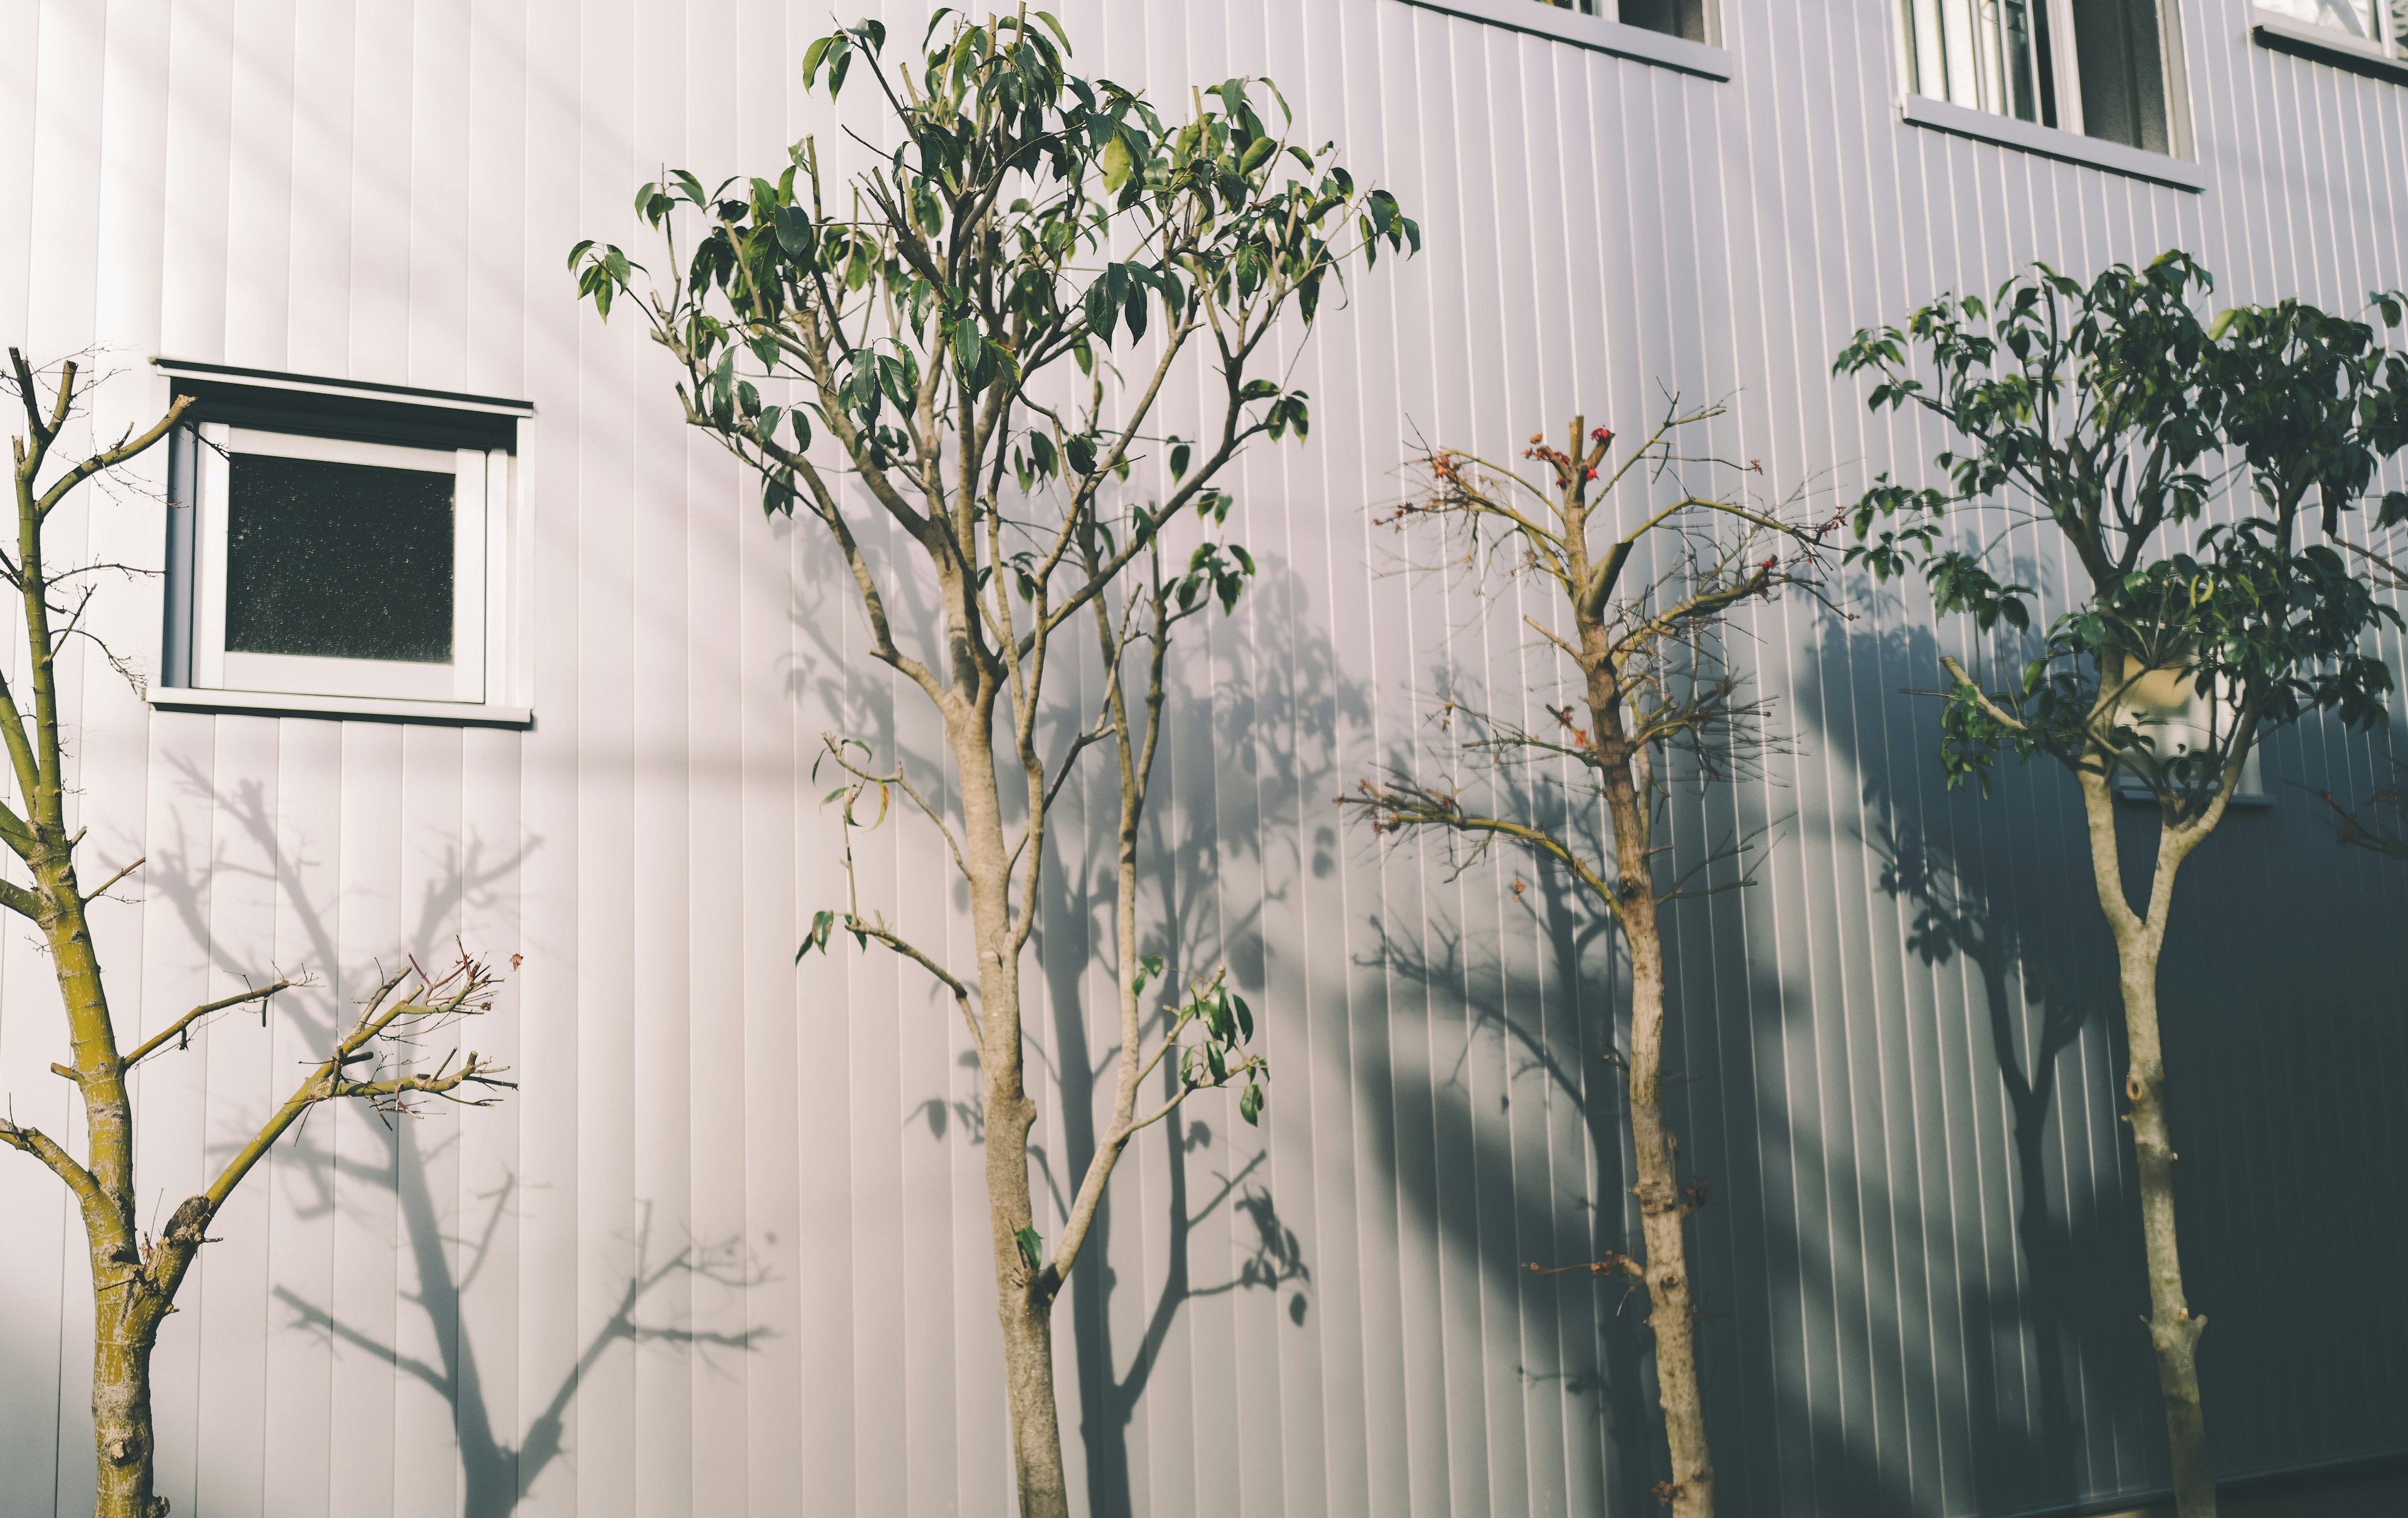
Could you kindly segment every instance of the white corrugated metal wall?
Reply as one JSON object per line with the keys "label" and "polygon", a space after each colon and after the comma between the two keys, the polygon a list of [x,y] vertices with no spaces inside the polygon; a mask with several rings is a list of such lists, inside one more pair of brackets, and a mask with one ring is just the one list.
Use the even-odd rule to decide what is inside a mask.
{"label": "white corrugated metal wall", "polygon": [[[108,865],[149,856],[138,899],[97,920],[117,1003],[151,1025],[274,962],[322,980],[262,1031],[235,1021],[143,1078],[145,1185],[172,1206],[379,960],[450,941],[528,956],[490,1030],[524,1084],[505,1107],[386,1128],[362,1113],[318,1120],[231,1207],[159,1357],[166,1489],[181,1513],[1002,1512],[1006,1462],[963,1039],[917,976],[877,957],[791,966],[801,925],[835,892],[830,830],[805,771],[831,724],[933,753],[926,720],[858,667],[858,637],[821,558],[678,426],[661,365],[572,305],[559,258],[578,236],[632,237],[627,195],[664,163],[749,173],[825,118],[795,66],[824,7],[738,0],[0,0],[0,328],[38,356],[105,346],[104,425],[160,402],[148,353],[535,399],[537,726],[531,734],[150,711],[95,660],[74,691],[89,848]],[[1409,431],[1495,448],[1579,408],[1628,430],[1664,385],[1738,399],[1727,449],[1836,496],[1938,446],[1825,379],[1847,332],[2042,257],[2077,272],[2184,245],[2245,299],[2296,293],[2335,306],[2408,280],[2408,93],[2249,46],[2244,0],[2184,0],[2203,195],[2154,186],[1900,124],[1886,0],[1722,0],[1737,78],[1717,83],[1383,0],[1064,0],[1084,66],[1169,96],[1232,73],[1262,73],[1422,218],[1429,251],[1358,282],[1303,365],[1319,412],[1311,448],[1258,451],[1238,492],[1264,581],[1195,652],[1166,758],[1160,883],[1201,962],[1225,953],[1270,1023],[1274,1099],[1261,1136],[1206,1105],[1126,1167],[1062,1336],[1072,1464],[1100,1514],[1653,1511],[1639,1331],[1611,1295],[1520,1271],[1623,1241],[1604,1002],[1567,905],[1501,858],[1452,881],[1437,860],[1344,833],[1328,799],[1376,763],[1430,756],[1420,713],[1440,671],[1509,700],[1534,664],[1514,609],[1398,576],[1365,507],[1393,495]],[[2162,1466],[2111,1077],[2113,1009],[2063,786],[2016,781],[1987,806],[1943,796],[1930,766],[1929,637],[1896,606],[1844,626],[1797,602],[1756,613],[1757,671],[1797,753],[1678,815],[1684,843],[1770,824],[1759,887],[1682,909],[1676,923],[1687,1155],[1717,1188],[1698,1224],[1718,1451],[1735,1511],[2000,1512],[2151,1487]],[[2401,1244],[2396,867],[2333,853],[2304,796],[2282,794],[2198,861],[2172,981],[2186,1232],[2223,1467],[2263,1469],[2398,1447],[2405,1321],[2378,1263]],[[88,1503],[84,1288],[70,1210],[35,1167],[0,1164],[0,1509],[70,1514]],[[25,1119],[72,1128],[46,964],[15,928],[0,938],[0,1084]],[[865,849],[865,887],[941,938],[941,850],[906,826]],[[1096,991],[1091,888],[1061,881],[1042,954],[1055,1007]],[[129,492],[70,526],[98,558],[161,562],[161,506]],[[2370,780],[2368,747],[2317,731],[2275,745],[2272,774],[2315,789]],[[1047,1182],[1076,1173],[1096,1093],[1071,1077],[1046,1104]],[[152,653],[160,607],[150,581],[111,590],[110,636]],[[1043,1038],[1056,1073],[1100,1067],[1110,1052],[1058,1018]],[[2290,1289],[2347,1309],[2301,1326],[2269,1281],[2272,1240]],[[2234,942],[2235,910],[2274,922],[2278,954]]]}

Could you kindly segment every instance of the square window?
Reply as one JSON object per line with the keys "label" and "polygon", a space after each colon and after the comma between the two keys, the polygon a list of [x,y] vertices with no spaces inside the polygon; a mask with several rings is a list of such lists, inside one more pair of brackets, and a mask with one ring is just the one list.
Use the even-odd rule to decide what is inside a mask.
{"label": "square window", "polygon": [[480,703],[485,701],[489,481],[508,479],[509,454],[470,450],[440,451],[204,423],[200,430],[194,517],[193,684],[203,688]]}
{"label": "square window", "polygon": [[160,705],[509,722],[523,682],[514,670],[513,570],[524,558],[515,546],[516,417],[431,408],[414,392],[407,402],[341,393],[380,388],[291,380],[294,394],[258,382],[236,385],[213,374],[178,383],[199,394],[198,422],[182,429],[172,462],[166,654]]}

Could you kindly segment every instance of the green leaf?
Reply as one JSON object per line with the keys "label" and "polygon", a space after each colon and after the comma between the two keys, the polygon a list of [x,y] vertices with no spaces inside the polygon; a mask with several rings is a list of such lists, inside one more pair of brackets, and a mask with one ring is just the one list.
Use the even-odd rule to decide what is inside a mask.
{"label": "green leaf", "polygon": [[1034,1228],[1025,1226],[1015,1231],[1014,1237],[1023,1261],[1033,1275],[1043,1268],[1042,1252],[1043,1244],[1041,1235]]}
{"label": "green leaf", "polygon": [[[1109,279],[1099,278],[1085,292],[1082,302],[1082,308],[1090,329],[1107,345],[1111,344],[1120,311],[1120,305],[1112,298]],[[1082,347],[1079,355],[1082,372],[1088,368],[1088,361]]]}
{"label": "green leaf", "polygon": [[1186,442],[1174,439],[1169,451],[1169,465],[1174,480],[1182,478],[1190,464],[1192,455],[1191,446]]}
{"label": "green leaf", "polygon": [[790,256],[799,259],[809,259],[816,250],[816,230],[807,209],[799,205],[780,205],[773,213],[773,225],[780,247]]}
{"label": "green leaf", "polygon": [[1260,1116],[1265,1105],[1264,1088],[1257,1083],[1250,1081],[1240,1094],[1239,1108],[1240,1117],[1250,1125],[1258,1125]]}
{"label": "green leaf", "polygon": [[1278,146],[1275,140],[1268,136],[1257,138],[1246,148],[1240,160],[1240,172],[1250,176],[1273,155]]}
{"label": "green leaf", "polygon": [[1129,179],[1135,165],[1135,158],[1125,134],[1116,132],[1106,144],[1100,161],[1104,185],[1108,193],[1117,194]]}
{"label": "green leaf", "polygon": [[829,909],[821,909],[814,914],[812,927],[796,952],[794,961],[797,964],[815,948],[825,953],[830,931],[837,919],[837,913]]}

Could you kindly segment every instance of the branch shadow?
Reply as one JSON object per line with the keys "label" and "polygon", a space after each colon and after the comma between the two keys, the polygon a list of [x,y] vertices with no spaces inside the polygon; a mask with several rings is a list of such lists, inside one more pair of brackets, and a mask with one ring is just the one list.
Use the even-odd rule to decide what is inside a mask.
{"label": "branch shadow", "polygon": [[[1860,848],[1870,884],[1893,908],[1910,971],[1900,1003],[1917,1081],[1937,1078],[1936,1103],[1952,1116],[1943,1147],[1972,1152],[1938,1160],[1918,1130],[1914,1167],[1942,1167],[1922,1179],[1875,1156],[1850,1155],[1855,1185],[1917,1220],[1899,1232],[1923,1258],[1893,1268],[1928,1268],[1933,1298],[1952,1297],[1953,1331],[1936,1331],[1928,1374],[1939,1384],[1945,1362],[1959,1362],[1962,1406],[1947,1420],[1962,1473],[1947,1477],[1951,1497],[2010,1511],[2058,1507],[2133,1489],[2162,1460],[2153,1370],[2137,1320],[2146,1308],[2145,1279],[2130,1208],[2126,1136],[2115,1121],[2109,1069],[2123,1058],[2113,953],[2089,896],[2088,860],[2078,852],[2079,802],[2054,768],[2002,765],[1992,799],[1940,784],[1938,704],[1910,694],[1937,680],[1939,645],[1931,627],[1912,622],[1873,631],[1827,628],[1796,704],[1835,774],[1856,778],[1858,824],[1834,828],[1831,849]],[[1838,1468],[1852,1490],[1891,1489],[1914,1499],[1896,1456],[1880,1457],[1808,1411],[1816,1458]],[[1998,1210],[2012,1216],[2012,1250],[1983,1243],[1984,1218]],[[1870,691],[1899,708],[1870,723],[1856,709]],[[1982,1192],[2003,1181],[2001,1202],[1989,1204]]]}
{"label": "branch shadow", "polygon": [[[1256,639],[1273,642],[1283,655],[1266,674],[1246,659],[1205,680],[1188,678],[1210,653],[1200,633],[1173,650],[1164,741],[1142,824],[1140,952],[1163,956],[1162,986],[1177,986],[1224,962],[1240,989],[1265,995],[1264,914],[1292,909],[1291,888],[1268,882],[1248,901],[1235,902],[1215,887],[1231,856],[1263,865],[1258,829],[1225,823],[1217,804],[1183,796],[1173,752],[1200,734],[1216,756],[1240,756],[1260,788],[1295,795],[1326,779],[1311,773],[1310,752],[1328,752],[1340,725],[1369,715],[1360,690],[1339,677],[1335,645],[1304,612],[1306,583],[1282,557],[1265,553],[1247,600]],[[1110,1299],[1121,1284],[1111,1251],[1116,1222],[1137,1205],[1108,1191],[1090,1230],[1087,1270],[1074,1273],[1069,1291],[1089,1510],[1100,1518],[1129,1518],[1137,1511],[1127,1433],[1184,1304],[1242,1291],[1286,1292],[1290,1323],[1305,1323],[1312,1272],[1297,1235],[1281,1221],[1269,1189],[1248,1183],[1268,1154],[1260,1149],[1199,1207],[1190,1206],[1189,1156],[1213,1142],[1213,1127],[1181,1111],[1164,1122],[1166,1272],[1124,1371]],[[1051,1066],[1060,1099],[1065,1167],[1053,1181],[1057,1215],[1097,1150],[1099,1112],[1109,1106],[1120,1054],[1117,1039],[1098,1050],[1085,1017],[1090,989],[1117,984],[1112,924],[1118,789],[1105,779],[1080,815],[1064,823],[1105,845],[1082,853],[1061,847],[1046,875],[1039,952],[1052,1010]],[[1252,1231],[1239,1272],[1230,1281],[1198,1286],[1187,1260],[1194,1231],[1226,1204]],[[1165,1066],[1152,1101],[1176,1095],[1176,1072]],[[1100,693],[1098,654],[1082,650],[1082,672]],[[1293,716],[1286,723],[1256,723],[1265,706]],[[1158,1010],[1144,1025],[1147,1038],[1160,1035],[1168,1018]]]}
{"label": "branch shadow", "polygon": [[[724,1334],[643,1322],[638,1312],[646,1298],[675,1279],[701,1280],[735,1292],[767,1282],[766,1269],[752,1263],[739,1240],[705,1244],[690,1240],[662,1260],[653,1260],[650,1204],[633,1242],[635,1260],[616,1309],[590,1339],[522,1437],[510,1439],[488,1399],[473,1343],[462,1325],[462,1296],[492,1257],[497,1235],[515,1215],[518,1179],[505,1175],[474,1238],[452,1232],[428,1181],[429,1163],[457,1140],[457,1134],[429,1148],[411,1124],[385,1120],[364,1125],[378,1145],[371,1164],[339,1155],[306,1123],[285,1146],[314,1196],[297,1210],[302,1219],[330,1215],[341,1206],[340,1182],[367,1183],[390,1194],[396,1202],[418,1289],[401,1297],[423,1315],[436,1349],[433,1360],[409,1355],[280,1283],[271,1295],[291,1311],[290,1325],[390,1363],[446,1401],[459,1447],[464,1512],[470,1518],[499,1518],[517,1510],[543,1470],[563,1455],[566,1415],[584,1376],[609,1347],[641,1341],[683,1343],[704,1351],[751,1351],[770,1332],[760,1326]],[[308,945],[307,963],[337,976],[344,969],[326,909],[299,890],[306,839],[287,847],[261,782],[244,780],[224,796],[191,760],[173,761],[187,795],[214,806],[266,864],[234,865],[222,845],[195,864],[181,832],[147,878],[221,969],[238,974],[256,967],[233,964],[206,930],[209,880],[220,873],[249,874],[280,889]],[[474,842],[452,852],[440,876],[424,889],[400,951],[423,960],[436,949],[444,919],[458,906],[480,904],[522,868],[534,841],[496,858]],[[338,1012],[330,998],[279,1000],[280,1010],[319,1044],[335,1038]],[[455,1274],[451,1254],[455,1246],[465,1253]]]}
{"label": "branch shadow", "polygon": [[631,1242],[636,1259],[611,1313],[589,1339],[515,1445],[498,1437],[488,1409],[472,1345],[447,1307],[480,1271],[515,1190],[508,1182],[494,1195],[486,1222],[459,1282],[451,1283],[440,1246],[445,1237],[430,1208],[417,1207],[405,1188],[405,1218],[423,1280],[439,1282],[437,1289],[404,1298],[421,1308],[436,1329],[439,1356],[435,1362],[410,1356],[333,1316],[325,1308],[280,1284],[272,1296],[290,1310],[293,1326],[390,1362],[441,1397],[454,1410],[462,1461],[464,1512],[467,1518],[498,1518],[516,1511],[542,1472],[566,1452],[566,1414],[585,1376],[613,1345],[666,1341],[712,1351],[752,1352],[770,1333],[766,1327],[720,1332],[644,1322],[638,1310],[653,1291],[681,1275],[709,1282],[735,1294],[766,1282],[767,1273],[748,1260],[740,1239],[706,1247],[690,1242],[659,1261],[652,1259],[651,1207]]}

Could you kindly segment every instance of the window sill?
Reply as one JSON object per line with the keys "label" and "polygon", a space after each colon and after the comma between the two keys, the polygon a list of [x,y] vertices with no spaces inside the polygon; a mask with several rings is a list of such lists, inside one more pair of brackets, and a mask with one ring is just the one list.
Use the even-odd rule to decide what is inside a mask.
{"label": "window sill", "polygon": [[2383,50],[2378,44],[2350,38],[2330,30],[2300,22],[2253,7],[2250,31],[2254,41],[2262,47],[2391,82],[2408,83],[2408,63]]}
{"label": "window sill", "polygon": [[1912,93],[1899,98],[1900,114],[1907,122],[2195,193],[2205,191],[2209,180],[2199,164]]}
{"label": "window sill", "polygon": [[1727,50],[1529,0],[1404,0],[1408,4],[1441,11],[1498,27],[1524,32],[1716,80],[1727,81],[1733,75],[1732,57]]}
{"label": "window sill", "polygon": [[[2157,797],[2145,782],[2119,777],[2114,786],[2114,795],[2119,802],[2156,805]],[[2275,795],[2266,791],[2237,791],[2229,798],[2228,809],[2244,811],[2270,809],[2275,805]]]}
{"label": "window sill", "polygon": [[526,729],[534,725],[532,709],[461,702],[423,701],[179,687],[151,686],[147,696],[154,709],[225,713],[377,721]]}

